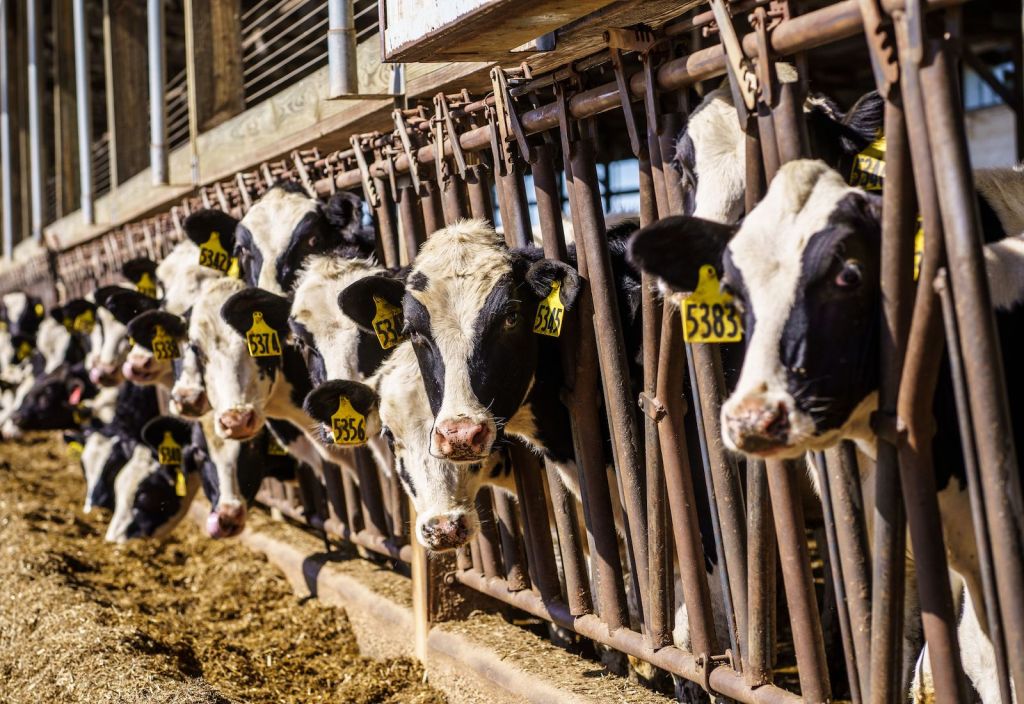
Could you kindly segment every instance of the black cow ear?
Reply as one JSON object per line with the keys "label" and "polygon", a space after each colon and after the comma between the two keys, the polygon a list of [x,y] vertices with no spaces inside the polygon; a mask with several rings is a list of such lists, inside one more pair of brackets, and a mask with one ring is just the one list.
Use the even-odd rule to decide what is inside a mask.
{"label": "black cow ear", "polygon": [[48,312],[52,319],[58,323],[64,325],[65,315],[63,306],[54,306]]}
{"label": "black cow ear", "polygon": [[545,298],[551,293],[552,285],[556,281],[560,283],[559,295],[562,303],[567,310],[572,308],[578,296],[580,287],[580,281],[578,273],[574,268],[567,264],[556,260],[542,259],[532,264],[527,271],[525,277],[528,284],[535,295],[540,298]]}
{"label": "black cow ear", "polygon": [[157,263],[147,257],[139,257],[126,262],[122,267],[122,273],[127,280],[137,285],[144,275],[148,276],[155,283]]}
{"label": "black cow ear", "polygon": [[257,312],[262,314],[264,322],[277,332],[282,341],[289,330],[288,319],[290,313],[291,303],[289,299],[259,288],[247,288],[235,293],[226,300],[221,309],[221,318],[243,337],[253,324],[253,314]]}
{"label": "black cow ear", "polygon": [[109,297],[119,292],[132,290],[122,285],[115,284],[100,287],[95,290],[92,297],[99,306],[106,307],[106,302]]}
{"label": "black cow ear", "polygon": [[362,222],[363,210],[363,201],[357,196],[347,191],[339,191],[332,195],[323,207],[324,214],[328,222],[332,227],[345,233],[359,228]]}
{"label": "black cow ear", "polygon": [[183,228],[188,238],[194,243],[199,246],[206,244],[215,232],[217,235],[221,246],[229,255],[234,251],[235,237],[235,230],[239,221],[230,215],[222,211],[213,209],[203,209],[193,213],[186,218],[183,224]]}
{"label": "black cow ear", "polygon": [[159,301],[143,293],[122,288],[107,295],[101,305],[111,312],[115,319],[122,324],[126,325],[139,315],[145,312],[153,310],[159,307]]}
{"label": "black cow ear", "polygon": [[[373,320],[377,314],[377,304],[374,299],[378,298],[395,308],[401,310],[406,285],[400,280],[386,276],[375,275],[364,277],[349,285],[339,294],[338,303],[343,313],[357,324],[363,330],[374,334]],[[397,320],[396,325],[404,325],[403,320]]]}
{"label": "black cow ear", "polygon": [[374,437],[380,433],[381,425],[379,415],[379,396],[373,388],[360,382],[347,380],[331,380],[317,387],[306,396],[303,409],[313,418],[323,424],[331,426],[333,417],[338,413],[343,399],[347,399],[352,409],[364,417],[366,423],[365,434],[367,439]]}
{"label": "black cow ear", "polygon": [[633,266],[661,278],[675,289],[682,291],[693,291],[696,287],[701,266],[712,263],[721,272],[722,257],[727,244],[738,229],[737,225],[728,225],[689,216],[672,216],[660,220],[640,230],[629,242],[628,257]]}
{"label": "black cow ear", "polygon": [[156,453],[168,434],[181,449],[190,444],[192,435],[192,424],[180,418],[172,416],[157,416],[144,425],[141,432],[141,439]]}
{"label": "black cow ear", "polygon": [[180,316],[161,310],[151,310],[142,313],[132,319],[127,323],[129,334],[136,343],[147,349],[151,349],[152,341],[157,325],[161,326],[165,332],[173,338],[180,341],[187,338],[187,321]]}

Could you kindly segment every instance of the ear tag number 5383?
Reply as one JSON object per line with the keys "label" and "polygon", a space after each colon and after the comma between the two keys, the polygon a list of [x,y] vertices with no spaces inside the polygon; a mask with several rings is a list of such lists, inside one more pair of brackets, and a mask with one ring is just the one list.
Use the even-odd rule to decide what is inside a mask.
{"label": "ear tag number 5383", "polygon": [[682,309],[685,341],[689,343],[724,343],[741,341],[743,336],[742,322],[738,311],[732,301],[732,296],[721,291],[717,273],[713,265],[703,265],[700,270],[697,288],[690,296],[684,299]]}
{"label": "ear tag number 5383", "polygon": [[561,330],[565,309],[560,297],[561,280],[552,281],[550,293],[538,305],[533,327],[533,331],[537,334],[559,338]]}
{"label": "ear tag number 5383", "polygon": [[337,411],[331,417],[331,431],[333,440],[336,445],[363,445],[366,441],[365,416],[354,409],[347,397],[340,397]]}
{"label": "ear tag number 5383", "polygon": [[159,325],[155,325],[151,343],[151,348],[155,359],[161,361],[171,360],[180,358],[180,353],[177,342]]}
{"label": "ear tag number 5383", "polygon": [[401,309],[391,304],[380,296],[372,296],[376,309],[375,315],[372,321],[373,328],[382,349],[390,349],[407,339],[401,333]]}
{"label": "ear tag number 5383", "polygon": [[245,336],[250,356],[255,357],[272,357],[281,355],[281,348],[278,333],[265,322],[262,312],[257,311],[252,314],[253,322]]}

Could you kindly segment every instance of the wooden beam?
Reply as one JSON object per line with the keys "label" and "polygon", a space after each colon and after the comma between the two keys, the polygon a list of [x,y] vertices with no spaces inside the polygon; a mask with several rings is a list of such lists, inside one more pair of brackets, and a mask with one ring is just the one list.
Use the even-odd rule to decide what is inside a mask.
{"label": "wooden beam", "polygon": [[115,187],[148,166],[149,145],[148,120],[147,31],[145,5],[137,0],[104,0],[104,36],[107,116],[110,141],[111,187]]}
{"label": "wooden beam", "polygon": [[55,167],[56,217],[60,218],[78,209],[79,205],[78,136],[76,119],[77,111],[77,98],[75,80],[75,71],[72,0],[52,0],[54,68],[53,115]]}
{"label": "wooden beam", "polygon": [[195,67],[197,119],[199,131],[204,132],[245,110],[242,61],[241,0],[192,0],[192,25]]}

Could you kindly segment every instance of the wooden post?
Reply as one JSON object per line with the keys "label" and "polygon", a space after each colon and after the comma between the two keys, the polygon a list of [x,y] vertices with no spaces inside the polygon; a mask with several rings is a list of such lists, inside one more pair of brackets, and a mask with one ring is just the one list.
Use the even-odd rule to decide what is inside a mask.
{"label": "wooden post", "polygon": [[52,0],[54,63],[53,121],[54,129],[54,167],[56,198],[56,216],[60,218],[76,210],[79,206],[78,140],[77,125],[77,99],[75,77],[73,10],[71,0]]}
{"label": "wooden post", "polygon": [[198,130],[203,132],[242,112],[245,106],[242,59],[241,0],[191,0],[191,27],[187,27],[185,31],[191,31],[195,72],[195,88]]}
{"label": "wooden post", "polygon": [[146,168],[149,163],[148,102],[148,74],[146,6],[136,0],[104,0],[104,49],[106,84],[106,100],[110,141],[110,164],[112,189]]}
{"label": "wooden post", "polygon": [[410,523],[411,529],[410,543],[412,550],[411,575],[412,581],[413,612],[414,628],[414,653],[417,659],[425,664],[427,655],[427,642],[431,625],[430,600],[431,590],[430,561],[424,548],[415,537],[415,527],[417,518],[415,507],[410,499],[409,504]]}

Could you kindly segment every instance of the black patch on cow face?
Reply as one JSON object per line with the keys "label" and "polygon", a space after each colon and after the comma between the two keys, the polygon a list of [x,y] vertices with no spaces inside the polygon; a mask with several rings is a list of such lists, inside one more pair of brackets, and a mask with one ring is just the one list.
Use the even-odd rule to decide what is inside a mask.
{"label": "black patch on cow face", "polygon": [[105,461],[90,497],[91,506],[114,511],[115,503],[114,482],[118,473],[129,459],[134,444],[123,440],[112,444],[110,452]]}
{"label": "black patch on cow face", "polygon": [[695,170],[695,147],[691,136],[686,132],[684,126],[684,131],[678,141],[675,163],[678,170],[684,198],[684,214],[690,216],[695,210],[695,197],[698,181],[698,177]]}
{"label": "black patch on cow face", "polygon": [[357,369],[364,378],[374,374],[395,349],[383,350],[376,336],[360,330],[357,345]]}
{"label": "black patch on cow face", "polygon": [[408,287],[413,290],[418,291],[422,291],[426,289],[429,283],[429,278],[422,272],[415,272],[408,278]]}
{"label": "black patch on cow face", "polygon": [[326,381],[326,372],[323,357],[311,333],[303,324],[293,319],[289,319],[289,324],[293,337],[297,343],[298,348],[305,362],[311,384],[316,386]]}
{"label": "black patch on cow face", "polygon": [[148,275],[155,283],[157,263],[147,257],[138,257],[125,263],[122,268],[122,273],[127,280],[136,283],[142,278],[143,274]]}
{"label": "black patch on cow face", "polygon": [[787,371],[787,389],[800,409],[813,417],[818,432],[839,428],[847,421],[858,404],[878,387],[878,325],[880,306],[880,198],[852,192],[838,202],[825,229],[813,235],[803,253],[797,293],[780,341],[780,360]]}
{"label": "black patch on cow face", "polygon": [[284,291],[291,290],[307,258],[333,249],[332,233],[324,215],[318,209],[306,213],[294,227],[285,251],[279,256],[275,264],[275,278]]}
{"label": "black patch on cow face", "polygon": [[263,265],[263,254],[255,244],[251,233],[245,225],[239,224],[235,231],[235,244],[232,251],[238,261],[240,276],[251,287],[256,287]]}
{"label": "black patch on cow face", "polygon": [[402,306],[405,318],[404,334],[409,336],[420,368],[425,390],[432,413],[435,418],[442,404],[445,384],[445,366],[444,361],[434,339],[431,327],[430,315],[425,306],[410,295],[406,295]]}
{"label": "black patch on cow face", "polygon": [[118,322],[127,326],[135,317],[145,312],[156,310],[160,306],[157,300],[136,291],[121,288],[106,294],[100,304],[108,310]]}
{"label": "black patch on cow face", "polygon": [[629,262],[635,267],[656,275],[678,291],[694,291],[698,282],[700,267],[706,264],[713,264],[720,272],[723,253],[729,241],[737,230],[737,226],[727,225],[689,216],[672,216],[660,220],[642,229],[631,238],[628,249]]}
{"label": "black patch on cow face", "polygon": [[188,335],[187,329],[188,325],[186,318],[161,310],[152,310],[140,314],[130,320],[127,324],[129,334],[135,342],[144,348],[151,350],[152,339],[157,325],[161,326],[168,335],[179,341],[187,339]]}
{"label": "black patch on cow face", "polygon": [[180,507],[181,499],[175,492],[176,470],[162,465],[158,470],[145,478],[137,487],[132,505],[133,518],[126,532],[128,538],[148,538],[155,534],[157,530],[175,515]]}
{"label": "black patch on cow face", "polygon": [[397,459],[397,472],[407,491],[414,500],[418,496],[417,489],[410,474],[405,466],[404,458],[400,456]]}

